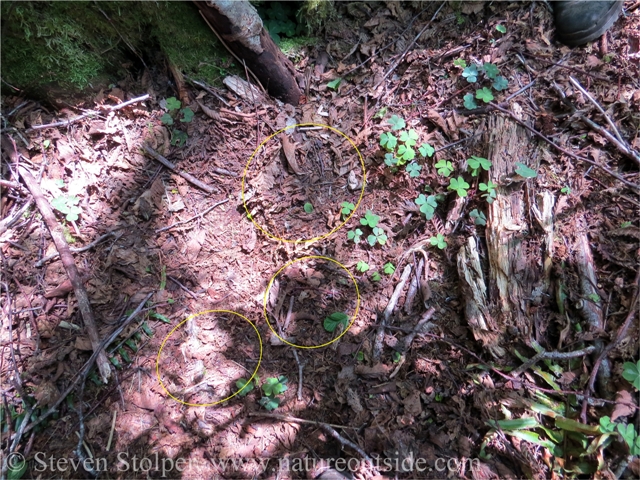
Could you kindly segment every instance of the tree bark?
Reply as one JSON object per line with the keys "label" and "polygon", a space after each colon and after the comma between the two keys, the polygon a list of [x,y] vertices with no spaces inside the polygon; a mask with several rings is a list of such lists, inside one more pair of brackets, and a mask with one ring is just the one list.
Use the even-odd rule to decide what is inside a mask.
{"label": "tree bark", "polygon": [[266,30],[255,8],[247,0],[218,0],[194,1],[204,16],[233,53],[238,57],[246,62],[246,66],[252,71],[270,94],[284,102],[294,105],[298,105],[301,93],[295,78],[296,73],[292,63],[286,58],[275,44]]}

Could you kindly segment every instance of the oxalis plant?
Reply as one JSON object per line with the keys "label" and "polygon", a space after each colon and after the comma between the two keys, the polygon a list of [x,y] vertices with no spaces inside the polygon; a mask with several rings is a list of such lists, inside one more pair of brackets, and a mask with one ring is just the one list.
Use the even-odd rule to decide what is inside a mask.
{"label": "oxalis plant", "polygon": [[[165,125],[169,126],[174,125],[176,120],[182,123],[187,123],[191,122],[194,116],[194,112],[189,107],[181,108],[181,102],[174,97],[167,98],[164,106],[167,111],[161,118],[161,122]],[[171,144],[180,147],[184,145],[188,137],[186,132],[173,128],[171,136]]]}
{"label": "oxalis plant", "polygon": [[426,142],[417,146],[419,139],[419,134],[413,129],[406,129],[406,124],[405,120],[397,115],[393,115],[386,121],[390,126],[390,131],[383,132],[380,136],[380,146],[386,150],[384,163],[394,171],[403,166],[411,178],[418,178],[423,167],[418,161],[417,154],[423,158],[432,157],[435,152],[435,148]]}
{"label": "oxalis plant", "polygon": [[[360,224],[364,227],[368,227],[372,233],[366,237],[368,243],[373,247],[378,243],[382,245],[386,244],[388,238],[383,228],[379,227],[378,224],[380,217],[369,210],[368,210],[364,216],[360,219]],[[347,232],[347,238],[357,244],[360,242],[364,232],[359,228]],[[345,210],[343,208],[342,213],[344,214]]]}
{"label": "oxalis plant", "polygon": [[469,83],[477,83],[479,88],[476,89],[475,94],[471,93],[467,93],[463,98],[465,108],[470,110],[478,108],[477,99],[487,104],[494,99],[493,91],[499,92],[505,90],[508,86],[508,80],[503,76],[499,75],[499,69],[494,63],[485,62],[482,64],[473,63],[468,66],[465,60],[460,58],[454,61],[454,66],[462,69],[462,76]]}
{"label": "oxalis plant", "polygon": [[[280,405],[281,399],[278,397],[288,389],[287,383],[288,381],[287,377],[282,375],[277,377],[270,377],[265,380],[261,387],[264,394],[258,403],[270,412],[274,410]],[[236,387],[240,389],[239,396],[243,397],[245,396],[256,388],[259,388],[259,378],[257,375],[252,382],[244,378],[240,378],[236,383]]]}

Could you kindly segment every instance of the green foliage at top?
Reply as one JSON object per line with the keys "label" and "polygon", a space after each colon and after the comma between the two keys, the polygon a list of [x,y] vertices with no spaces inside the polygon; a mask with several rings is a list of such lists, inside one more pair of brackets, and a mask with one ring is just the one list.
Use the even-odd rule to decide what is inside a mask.
{"label": "green foliage at top", "polygon": [[460,175],[457,179],[453,178],[450,179],[450,184],[448,187],[449,190],[453,190],[457,192],[460,197],[467,197],[467,190],[471,187]]}
{"label": "green foliage at top", "polygon": [[344,201],[346,202],[342,202],[341,207],[341,214],[345,217],[349,216],[355,209],[355,205],[353,203]]}
{"label": "green foliage at top", "polygon": [[[462,76],[469,83],[475,83],[481,80],[481,75],[491,82],[490,87],[484,86],[476,90],[475,95],[471,93],[464,94],[463,103],[465,107],[470,110],[478,108],[478,105],[475,100],[477,99],[487,103],[495,99],[491,88],[498,92],[504,90],[508,87],[508,80],[504,77],[499,75],[499,68],[495,64],[488,62],[484,62],[483,65],[472,64],[463,68]],[[466,62],[453,61],[455,66],[466,65]]]}
{"label": "green foliage at top", "polygon": [[471,175],[475,177],[478,176],[480,169],[485,169],[483,170],[488,171],[492,164],[488,159],[481,157],[475,156],[471,156],[467,161],[468,166],[471,172]]}
{"label": "green foliage at top", "polygon": [[[1,2],[0,7],[3,21],[2,56],[2,79],[14,86],[40,92],[62,89],[68,93],[88,87],[99,88],[124,78],[127,64],[139,64],[141,56],[147,61],[162,51],[177,68],[190,76],[214,84],[229,67],[230,63],[228,54],[211,33],[210,29],[191,5],[181,2],[152,2],[23,2]],[[120,33],[126,38],[127,44],[121,39]],[[134,54],[127,43],[138,52]],[[102,12],[108,16],[111,22],[106,19]],[[241,73],[238,68],[234,73]]]}
{"label": "green foliage at top", "polygon": [[388,262],[383,267],[383,272],[388,275],[392,275],[395,272],[396,268],[392,263]]}
{"label": "green foliage at top", "polygon": [[280,44],[281,36],[292,37],[300,35],[306,31],[305,27],[296,21],[296,17],[295,6],[287,2],[278,2],[274,1],[261,4],[257,7],[258,12],[263,21],[265,27],[276,44]]}

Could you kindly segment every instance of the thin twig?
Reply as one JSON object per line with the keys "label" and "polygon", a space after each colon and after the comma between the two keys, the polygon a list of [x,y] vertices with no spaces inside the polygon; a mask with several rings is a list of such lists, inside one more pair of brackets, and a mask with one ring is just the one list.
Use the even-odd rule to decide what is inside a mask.
{"label": "thin twig", "polygon": [[575,154],[558,145],[544,135],[528,125],[524,122],[516,117],[512,112],[492,102],[491,105],[497,110],[509,115],[514,121],[528,130],[532,133],[546,142],[557,150],[571,157],[594,166],[602,170],[609,175],[615,178],[621,182],[637,191],[640,191],[640,185],[635,184],[627,180],[622,176],[617,174],[606,167],[596,162],[584,157]]}
{"label": "thin twig", "polygon": [[446,2],[443,1],[438,8],[432,17],[425,25],[422,29],[416,36],[407,46],[403,52],[400,56],[383,76],[377,83],[373,88],[375,89],[395,70],[422,35],[427,29],[435,19],[437,15],[445,4]]}
{"label": "thin twig", "polygon": [[[77,248],[71,247],[68,249],[73,253],[78,253],[83,252],[89,250],[111,237],[116,235],[114,231],[111,231],[101,236],[92,242],[82,247]],[[38,268],[43,266],[47,262],[59,256],[59,252],[56,252],[43,258],[33,265]]]}
{"label": "thin twig", "polygon": [[105,353],[99,348],[100,338],[88,295],[83,283],[61,227],[56,219],[49,203],[44,196],[40,187],[31,173],[24,165],[19,166],[19,172],[32,195],[55,244],[68,277],[73,287],[79,309],[93,349],[97,356],[98,367],[104,383],[108,383],[111,373],[111,368]]}
{"label": "thin twig", "polygon": [[[67,126],[73,123],[93,115],[97,115],[101,112],[93,110],[90,110],[76,117],[63,121],[40,125],[35,125],[25,131],[28,133],[33,131],[62,126]],[[123,108],[135,103],[149,99],[149,94],[144,95],[130,100],[114,106],[105,105],[100,108],[112,112]]]}
{"label": "thin twig", "polygon": [[[302,394],[303,382],[303,371],[305,362],[301,362],[295,346],[292,351],[295,359],[298,366],[299,374],[297,396],[299,402],[303,400]],[[290,298],[290,301],[287,315],[285,320],[284,329],[279,324],[277,317],[275,318],[276,322],[280,335],[284,340],[284,332],[288,327],[288,326],[293,316],[293,311],[294,298],[293,294]]]}
{"label": "thin twig", "polygon": [[106,452],[110,451],[111,444],[113,439],[113,436],[115,428],[117,415],[117,410],[114,410],[111,428],[106,447]]}
{"label": "thin twig", "polygon": [[212,194],[217,193],[217,189],[202,182],[190,174],[186,172],[179,170],[176,166],[154,150],[147,145],[143,145],[143,149],[152,157],[163,165],[182,177],[189,182],[208,193]]}
{"label": "thin twig", "polygon": [[184,78],[188,81],[202,88],[214,96],[219,100],[225,105],[231,109],[231,105],[220,95],[216,92],[210,87],[204,83],[191,78],[189,76],[185,75],[184,74]]}
{"label": "thin twig", "polygon": [[230,199],[226,199],[219,202],[209,207],[202,212],[188,219],[181,221],[179,221],[169,226],[161,228],[156,230],[155,233],[160,233],[171,229],[179,225],[185,224],[190,222],[198,218],[201,218],[215,208],[223,204],[227,203]]}
{"label": "thin twig", "polygon": [[[38,419],[31,422],[25,429],[24,433],[28,432],[47,418],[52,414],[57,411],[57,408],[80,382],[86,379],[99,353],[94,351],[92,355],[78,372],[73,380],[64,392],[58,398],[45,413],[41,415]],[[115,329],[109,337],[102,341],[100,345],[100,351],[116,339],[120,334],[142,310],[147,301],[153,296],[154,292],[150,292],[140,303],[132,313],[124,320],[120,326]]]}
{"label": "thin twig", "polygon": [[[603,361],[608,355],[625,337],[635,315],[640,291],[640,271],[639,269],[634,280],[632,300],[629,307],[629,311],[625,320],[618,330],[617,334],[614,340],[607,345],[602,351],[594,363],[589,379],[587,390],[585,393],[590,393],[594,391],[594,387],[599,368]],[[586,424],[586,410],[587,406],[585,401],[583,403],[581,417]]]}
{"label": "thin twig", "polygon": [[332,424],[310,420],[300,418],[287,415],[277,414],[273,413],[259,412],[249,412],[246,416],[253,417],[260,417],[271,418],[282,421],[296,423],[317,425],[315,426],[327,425],[335,428],[346,429],[352,429],[356,430],[360,427],[354,427],[342,425]]}
{"label": "thin twig", "polygon": [[568,76],[570,81],[582,94],[586,96],[589,101],[597,108],[604,117],[607,122],[617,138],[621,144],[625,145],[626,143],[620,134],[616,126],[601,106],[573,76]]}
{"label": "thin twig", "polygon": [[555,351],[549,352],[543,350],[523,364],[511,372],[513,376],[517,376],[533,366],[540,361],[548,359],[562,360],[585,356],[593,352],[597,348],[594,346],[590,346],[580,350],[569,352],[559,352]]}
{"label": "thin twig", "polygon": [[392,313],[411,273],[412,268],[410,264],[407,264],[404,269],[399,282],[396,287],[383,313],[383,315],[377,330],[373,348],[372,357],[375,362],[379,359],[382,352],[384,336],[384,331],[385,327],[389,321]]}

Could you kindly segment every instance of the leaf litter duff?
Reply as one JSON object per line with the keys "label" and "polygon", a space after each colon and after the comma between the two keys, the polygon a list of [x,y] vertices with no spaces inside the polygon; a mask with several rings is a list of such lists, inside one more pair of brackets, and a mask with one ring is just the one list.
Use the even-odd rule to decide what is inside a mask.
{"label": "leaf litter duff", "polygon": [[[263,352],[262,340],[258,330],[249,319],[238,313],[226,310],[208,310],[189,316],[173,328],[162,342],[156,358],[156,374],[160,384],[169,397],[187,406],[213,406],[229,400],[240,393],[241,388],[234,388],[235,381],[247,373],[251,374],[249,382],[255,377],[260,366]],[[246,321],[253,329],[258,339],[259,353],[254,346],[238,344],[231,336],[240,332],[231,328],[227,331],[219,331],[223,326],[217,317],[204,325],[197,325],[195,318],[208,314],[221,314],[225,329],[233,325],[233,315]],[[225,346],[231,342],[240,346],[230,353],[242,353],[243,347],[245,357],[258,356],[253,373],[229,356]],[[181,346],[168,342],[169,338],[183,326],[181,333],[186,333]],[[161,358],[165,346],[169,350],[161,363]],[[234,372],[231,376],[228,372]]]}
{"label": "leaf litter duff", "polygon": [[[326,125],[309,123],[290,125],[278,131],[263,141],[253,153],[245,166],[242,182],[242,201],[249,217],[256,226],[267,235],[280,241],[297,243],[313,241],[325,238],[339,229],[348,221],[349,217],[343,218],[331,209],[331,199],[335,194],[335,181],[323,181],[329,175],[345,183],[341,186],[347,191],[361,190],[355,206],[359,205],[363,195],[366,178],[366,173],[362,156],[354,143],[348,136],[336,129]],[[300,228],[308,231],[309,221],[320,217],[326,217],[326,224],[331,230],[325,233],[313,231],[302,234],[303,238],[283,238],[282,230],[286,232]],[[282,162],[267,162],[256,156],[260,153],[267,157],[278,153],[278,147],[270,147],[266,144],[276,136],[279,141],[279,150],[282,154]],[[328,129],[344,138],[329,145],[329,149],[319,148],[329,137],[325,134],[316,135],[316,130]],[[275,205],[279,199],[274,196],[277,191],[290,192],[285,202],[292,205],[287,209],[279,208]],[[349,149],[349,143],[357,154],[347,158],[345,166],[344,156],[341,152],[345,148]],[[257,174],[250,181],[247,177],[250,168],[259,169]],[[361,178],[354,172],[359,159],[362,172]],[[273,216],[288,215],[293,221],[287,222]],[[255,193],[268,201],[271,205],[264,205]],[[289,167],[291,175],[286,175]],[[292,135],[298,135],[290,138],[289,129]]]}

